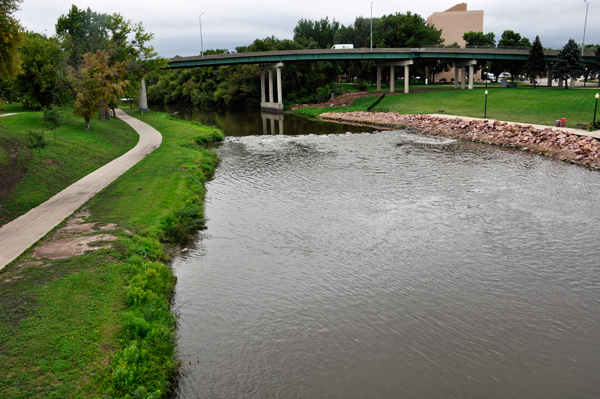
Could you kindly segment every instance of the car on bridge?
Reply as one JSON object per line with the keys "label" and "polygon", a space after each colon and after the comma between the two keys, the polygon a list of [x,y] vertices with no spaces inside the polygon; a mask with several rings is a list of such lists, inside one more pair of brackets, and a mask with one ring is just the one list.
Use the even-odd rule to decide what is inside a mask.
{"label": "car on bridge", "polygon": [[232,54],[237,54],[237,51],[235,50],[229,50],[224,53],[225,54],[227,55]]}

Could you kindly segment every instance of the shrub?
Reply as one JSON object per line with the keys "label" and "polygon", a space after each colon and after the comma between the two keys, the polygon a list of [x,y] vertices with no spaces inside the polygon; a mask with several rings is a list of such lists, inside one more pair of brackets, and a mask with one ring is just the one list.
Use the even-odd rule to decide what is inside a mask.
{"label": "shrub", "polygon": [[181,244],[185,243],[189,238],[193,232],[204,227],[205,221],[203,217],[203,211],[201,207],[197,205],[190,205],[184,204],[178,208],[178,209],[161,220],[161,227],[163,231],[163,241]]}

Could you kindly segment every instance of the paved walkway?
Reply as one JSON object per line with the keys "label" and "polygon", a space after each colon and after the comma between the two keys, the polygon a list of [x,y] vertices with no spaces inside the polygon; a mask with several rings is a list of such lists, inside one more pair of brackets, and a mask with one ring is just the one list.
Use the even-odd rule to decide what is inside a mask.
{"label": "paved walkway", "polygon": [[140,136],[139,141],[136,146],[125,154],[100,168],[76,182],[37,207],[0,228],[0,270],[15,259],[44,236],[96,194],[146,156],[155,150],[162,143],[162,136],[157,130],[117,109],[117,116],[135,129]]}
{"label": "paved walkway", "polygon": [[[585,130],[580,129],[568,128],[564,128],[549,126],[532,124],[528,123],[518,122],[502,121],[498,122],[504,122],[510,125],[532,126],[537,129],[545,129],[550,128],[554,131],[559,131],[569,132],[581,136],[590,136],[595,138],[600,139],[600,130],[589,132]],[[443,114],[428,114],[431,116],[444,118],[449,119],[454,119],[459,118],[467,120],[482,121],[487,120],[492,123],[496,120],[488,118],[478,118],[470,117],[458,116]]]}

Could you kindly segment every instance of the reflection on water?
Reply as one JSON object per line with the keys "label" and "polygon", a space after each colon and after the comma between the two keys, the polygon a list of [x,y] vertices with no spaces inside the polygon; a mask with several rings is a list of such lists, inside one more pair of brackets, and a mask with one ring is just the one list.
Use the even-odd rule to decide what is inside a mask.
{"label": "reflection on water", "polygon": [[218,150],[222,162],[208,187],[206,208],[209,228],[200,233],[193,248],[172,263],[178,280],[174,306],[180,312],[178,349],[182,362],[177,397],[188,398],[594,398],[600,394],[600,250],[599,173],[519,151],[393,131],[374,133],[303,135],[262,134],[260,114],[257,134],[238,138],[233,131]]}
{"label": "reflection on water", "polygon": [[[279,134],[284,131],[286,135],[320,134],[355,132],[371,132],[375,129],[308,119],[291,114],[284,114],[262,113],[258,111],[208,111],[184,105],[178,106],[154,105],[150,108],[154,111],[176,113],[173,117],[191,121],[196,121],[207,126],[215,126],[223,130],[226,136],[244,136],[266,134]],[[267,121],[267,127],[265,130],[265,117]],[[284,120],[278,119],[280,115]]]}
{"label": "reflection on water", "polygon": [[[275,127],[277,122],[278,129],[277,134],[282,135],[284,134],[284,115],[277,113],[266,113],[262,112],[261,116],[263,124],[263,135],[271,134],[274,135],[277,133]],[[270,130],[268,127],[270,124]]]}

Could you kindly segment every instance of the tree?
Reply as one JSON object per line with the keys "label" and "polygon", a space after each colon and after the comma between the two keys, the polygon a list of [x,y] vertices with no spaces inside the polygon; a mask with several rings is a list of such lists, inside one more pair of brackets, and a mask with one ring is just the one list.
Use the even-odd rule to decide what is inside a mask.
{"label": "tree", "polygon": [[313,41],[318,43],[318,48],[322,48],[322,49],[331,47],[334,43],[334,36],[339,27],[339,22],[334,20],[330,22],[327,16],[319,21],[316,21],[301,19],[297,24],[293,31],[294,33],[293,40],[297,42],[308,41]]}
{"label": "tree", "polygon": [[22,62],[21,73],[16,77],[15,86],[21,95],[21,103],[26,108],[38,109],[59,103],[66,99],[67,90],[61,80],[65,73],[62,53],[57,38],[47,38],[37,33],[27,32],[25,35],[26,39],[20,50],[20,54]]}
{"label": "tree", "polygon": [[[523,37],[518,33],[511,30],[505,30],[502,35],[500,40],[498,42],[498,47],[521,48],[531,48],[531,43],[528,38]],[[493,63],[492,68],[493,72],[498,75],[499,72],[508,71],[511,75],[511,81],[514,81],[515,76],[518,76],[525,66],[525,61],[498,61]]]}
{"label": "tree", "polygon": [[425,45],[440,45],[444,41],[441,37],[442,31],[437,29],[433,26],[428,25],[425,20],[419,15],[408,12],[405,14],[400,13],[384,16],[374,22],[374,45],[379,48],[400,48],[404,47],[415,48],[421,47]]}
{"label": "tree", "polygon": [[99,50],[94,54],[88,53],[83,56],[83,64],[78,70],[70,66],[70,74],[74,89],[76,93],[74,115],[85,118],[85,130],[88,131],[90,126],[90,121],[92,114],[103,109],[102,107],[117,101],[117,96],[122,96],[125,88],[129,83],[125,78],[127,74],[127,62],[118,62],[111,66],[109,64],[109,54],[105,51]]}
{"label": "tree", "polygon": [[44,108],[43,112],[43,116],[42,120],[45,127],[53,130],[54,134],[54,141],[56,145],[56,129],[59,125],[63,123],[64,121],[60,114],[58,109],[52,107],[50,108]]}
{"label": "tree", "polygon": [[465,40],[467,46],[474,46],[495,47],[496,44],[495,34],[492,32],[485,34],[481,32],[470,31],[463,34],[463,40]]}
{"label": "tree", "polygon": [[534,88],[536,88],[536,78],[540,75],[546,71],[546,62],[543,49],[539,36],[536,36],[533,44],[530,50],[529,56],[526,64],[526,68],[528,75],[533,76]]}
{"label": "tree", "polygon": [[41,165],[41,150],[44,149],[47,144],[43,132],[34,131],[29,129],[26,134],[29,142],[28,148],[35,150],[36,148],[39,152],[40,162]]}
{"label": "tree", "polygon": [[18,50],[23,41],[23,29],[18,21],[13,15],[19,8],[19,4],[23,0],[0,0],[0,75],[5,76],[12,77],[16,76],[20,69]]}
{"label": "tree", "polygon": [[553,73],[557,76],[565,80],[565,88],[568,89],[568,78],[574,79],[578,78],[585,73],[585,65],[581,56],[581,47],[571,38],[568,43],[561,49],[557,57],[557,60],[553,68]]}
{"label": "tree", "polygon": [[337,31],[334,38],[334,42],[337,43],[353,44],[355,48],[366,47],[370,47],[371,38],[370,31],[370,25],[371,21],[369,18],[357,17],[355,20],[354,24],[350,25],[346,28],[343,24]]}

